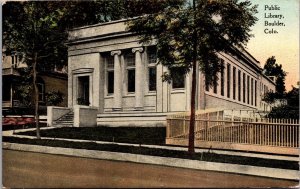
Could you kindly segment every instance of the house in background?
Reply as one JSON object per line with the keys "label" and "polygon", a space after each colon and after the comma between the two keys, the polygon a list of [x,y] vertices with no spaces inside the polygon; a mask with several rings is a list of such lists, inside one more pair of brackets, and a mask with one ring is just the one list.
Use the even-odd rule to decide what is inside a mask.
{"label": "house in background", "polygon": [[[17,92],[18,85],[20,85],[22,79],[20,69],[28,67],[20,58],[20,54],[16,53],[7,54],[4,47],[2,54],[2,110],[4,115],[11,114],[17,114],[23,112],[18,110],[29,109],[25,105],[21,103],[19,95]],[[59,91],[63,94],[64,98],[63,102],[57,106],[67,106],[67,71],[65,68],[61,70],[47,70],[38,73],[37,79],[38,83],[40,106],[43,114],[46,114],[46,93],[53,91]]]}
{"label": "house in background", "polygon": [[[74,115],[73,120],[75,126],[84,126],[107,125],[117,126],[124,125],[165,125],[167,115],[179,112],[185,112],[190,111],[191,81],[191,74],[183,76],[179,68],[171,83],[163,82],[161,77],[164,72],[168,72],[167,68],[157,63],[155,43],[144,46],[140,44],[137,36],[126,31],[126,20],[120,20],[77,28],[69,31],[68,54],[68,106],[65,110],[59,109],[49,109],[48,124],[53,125],[53,120],[64,115],[70,118]],[[265,112],[271,110],[270,106],[262,101],[263,95],[269,91],[275,91],[275,85],[273,81],[262,73],[262,69],[259,62],[249,53],[245,50],[232,47],[229,54],[222,53],[218,54],[223,63],[223,68],[219,74],[219,79],[212,88],[206,87],[204,74],[199,73],[198,78],[196,108],[200,110],[216,108],[220,109],[241,110],[256,112]]]}

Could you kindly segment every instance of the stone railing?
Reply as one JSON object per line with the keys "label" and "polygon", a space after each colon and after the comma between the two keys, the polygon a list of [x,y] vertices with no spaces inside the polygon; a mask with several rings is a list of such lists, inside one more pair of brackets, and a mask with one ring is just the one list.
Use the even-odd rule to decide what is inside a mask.
{"label": "stone railing", "polygon": [[73,109],[74,113],[74,127],[92,127],[97,125],[97,117],[98,109],[97,107],[85,106],[78,105],[74,105]]}
{"label": "stone railing", "polygon": [[66,107],[60,107],[52,106],[48,106],[47,109],[47,126],[53,126],[53,121],[54,121],[58,119],[64,115],[70,112],[73,109]]}

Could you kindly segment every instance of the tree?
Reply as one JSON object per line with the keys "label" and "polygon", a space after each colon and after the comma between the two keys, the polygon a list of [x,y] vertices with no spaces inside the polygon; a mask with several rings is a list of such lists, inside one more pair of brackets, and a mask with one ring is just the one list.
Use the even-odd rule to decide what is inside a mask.
{"label": "tree", "polygon": [[126,0],[117,0],[113,1],[105,0],[93,0],[89,1],[68,1],[60,2],[60,7],[65,6],[66,14],[59,23],[63,25],[67,28],[79,27],[82,26],[100,23],[116,20],[127,18],[131,18],[145,14],[152,14],[164,9],[169,4],[177,4],[183,1],[181,0],[164,1],[160,0],[145,0],[141,1],[137,0],[130,1]]}
{"label": "tree", "polygon": [[[152,14],[148,14],[133,20],[128,23],[129,31],[133,32],[139,35],[141,43],[148,44],[155,39],[157,48],[157,56],[161,64],[168,67],[172,75],[174,68],[179,68],[183,70],[185,74],[192,70],[191,114],[190,118],[189,137],[189,143],[188,150],[192,155],[194,152],[194,136],[195,114],[196,75],[198,64],[200,69],[205,75],[207,84],[212,85],[214,80],[217,79],[217,74],[220,70],[221,66],[221,61],[216,52],[229,52],[236,47],[243,48],[251,36],[250,31],[250,27],[254,25],[257,19],[254,15],[257,11],[257,6],[252,6],[250,1],[247,0],[242,2],[235,0],[193,0],[193,6],[184,1],[180,1],[174,4],[169,1],[164,1],[168,4],[164,9]],[[164,73],[164,79],[171,80],[170,74]]]}
{"label": "tree", "polygon": [[[281,105],[277,107],[274,107],[271,111],[267,116],[267,117],[272,118],[292,119],[299,119],[299,88],[293,87],[293,89],[291,91],[287,92],[284,98],[286,99],[286,104]],[[273,92],[272,94],[274,94]],[[276,100],[276,97],[275,98]]]}
{"label": "tree", "polygon": [[273,76],[277,79],[275,80],[276,86],[276,93],[278,93],[278,96],[284,97],[283,96],[286,90],[285,87],[285,82],[286,72],[282,69],[282,65],[276,63],[276,60],[274,56],[271,56],[273,57],[268,58],[265,65],[264,66],[263,73],[268,76]]}
{"label": "tree", "polygon": [[[38,109],[39,109],[38,98],[38,90],[36,81],[38,73],[42,70],[51,70],[55,66],[59,67],[67,64],[67,48],[64,43],[67,39],[67,29],[87,25],[140,15],[146,13],[151,13],[163,9],[166,3],[160,2],[157,0],[150,0],[145,3],[149,7],[140,7],[145,2],[137,1],[133,1],[119,0],[115,1],[99,0],[91,1],[48,1],[40,2],[36,1],[16,2],[6,2],[3,7],[3,43],[6,48],[7,52],[14,51],[20,52],[23,56],[22,58],[28,67],[23,73],[28,74],[18,89],[19,94],[23,102],[30,104],[31,96],[34,96],[35,119],[37,131],[37,138],[40,138],[39,120]],[[49,104],[59,103],[61,98],[59,93],[47,94],[50,100]],[[174,0],[175,3],[180,0]]]}
{"label": "tree", "polygon": [[4,11],[3,12],[4,23],[3,28],[3,41],[8,50],[12,50],[23,53],[23,61],[27,64],[32,80],[34,102],[36,129],[36,135],[38,139],[40,138],[39,117],[38,108],[39,110],[38,98],[37,75],[38,71],[44,67],[56,64],[60,65],[64,63],[66,54],[62,54],[62,49],[65,49],[64,42],[66,38],[66,33],[58,26],[58,22],[62,17],[64,13],[58,6],[55,6],[57,2],[42,2],[30,1],[19,3],[18,2],[6,3],[3,7]]}

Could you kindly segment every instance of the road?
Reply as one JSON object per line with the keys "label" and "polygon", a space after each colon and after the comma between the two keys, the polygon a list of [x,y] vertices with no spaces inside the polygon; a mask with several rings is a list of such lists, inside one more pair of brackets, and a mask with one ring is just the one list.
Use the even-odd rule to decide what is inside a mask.
{"label": "road", "polygon": [[8,150],[3,150],[3,186],[13,188],[27,188],[31,187],[46,188],[68,188],[119,187],[205,187],[227,187],[231,188],[236,187],[277,187],[284,188],[297,185],[297,182],[251,176],[216,172],[195,170],[162,166],[141,164],[126,162],[112,161],[83,158],[55,155],[36,153]]}

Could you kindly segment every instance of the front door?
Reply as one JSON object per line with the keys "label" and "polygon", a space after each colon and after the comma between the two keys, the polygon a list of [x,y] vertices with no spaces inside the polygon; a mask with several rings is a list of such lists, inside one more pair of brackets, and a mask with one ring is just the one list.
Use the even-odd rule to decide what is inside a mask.
{"label": "front door", "polygon": [[77,103],[80,105],[85,105],[89,106],[90,105],[89,98],[89,76],[80,76],[82,77],[78,77],[78,94]]}

